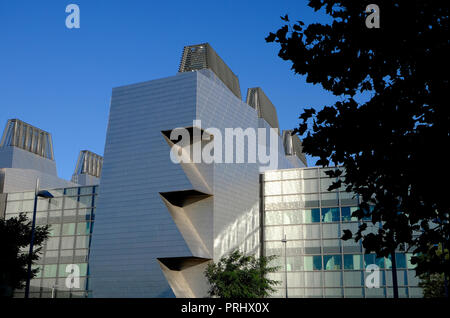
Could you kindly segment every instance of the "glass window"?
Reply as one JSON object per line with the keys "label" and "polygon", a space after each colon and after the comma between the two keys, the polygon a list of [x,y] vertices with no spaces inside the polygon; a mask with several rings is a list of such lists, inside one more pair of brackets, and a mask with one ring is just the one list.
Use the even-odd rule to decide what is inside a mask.
{"label": "glass window", "polygon": [[89,246],[89,236],[77,236],[76,239],[76,248],[88,248]]}
{"label": "glass window", "polygon": [[318,169],[316,168],[312,168],[314,169],[302,169],[303,178],[317,178],[318,176]]}
{"label": "glass window", "polygon": [[319,207],[319,195],[317,194],[305,194],[303,195],[304,201],[304,206],[308,208]]}
{"label": "glass window", "polygon": [[73,196],[78,195],[78,191],[79,189],[78,187],[76,188],[66,188],[65,191],[65,195],[69,196]]}
{"label": "glass window", "polygon": [[8,201],[17,200],[23,200],[23,192],[18,192],[20,193],[9,193],[8,196]]}
{"label": "glass window", "polygon": [[352,217],[352,213],[358,209],[357,207],[342,207],[341,209],[342,217],[342,221],[356,221],[359,219],[356,217]]}
{"label": "glass window", "polygon": [[78,249],[76,250],[75,251],[75,256],[87,256],[88,254],[88,250],[86,249]]}
{"label": "glass window", "polygon": [[325,253],[329,253],[327,254],[336,253],[340,253],[341,251],[341,240],[339,239],[326,239],[322,241],[324,254]]}
{"label": "glass window", "polygon": [[33,212],[34,208],[34,200],[25,200],[27,201],[23,201],[22,210],[21,212]]}
{"label": "glass window", "polygon": [[305,254],[317,254],[321,253],[321,247],[322,245],[320,240],[305,240],[304,243],[304,248]]}
{"label": "glass window", "polygon": [[319,192],[318,179],[307,179],[309,180],[304,180],[302,181],[303,185],[301,189],[299,189],[299,192],[308,193],[315,193]]}
{"label": "glass window", "polygon": [[416,267],[416,265],[411,263],[411,259],[413,255],[412,253],[406,253],[406,257],[407,267],[409,269],[415,269]]}
{"label": "glass window", "polygon": [[[287,271],[297,271],[302,270],[301,257],[299,256],[288,256],[286,259],[286,265]],[[284,271],[284,268],[283,269]]]}
{"label": "glass window", "polygon": [[39,198],[37,203],[37,207],[36,210],[39,211],[46,211],[48,209],[49,203],[49,199],[41,198]]}
{"label": "glass window", "polygon": [[55,264],[51,264],[53,265],[45,265],[44,268],[44,277],[56,277],[57,271],[57,265]]}
{"label": "glass window", "polygon": [[[303,192],[302,183],[298,180],[291,180],[289,181],[283,181],[282,184],[282,188],[283,194],[294,194]],[[316,192],[318,191],[313,191]]]}
{"label": "glass window", "polygon": [[77,207],[77,205],[78,197],[65,197],[64,200],[64,209],[73,209]]}
{"label": "glass window", "polygon": [[331,207],[338,206],[339,204],[338,197],[338,193],[336,192],[329,192],[327,193],[322,193],[321,196],[321,205],[327,207]]}
{"label": "glass window", "polygon": [[284,224],[299,224],[303,223],[302,220],[302,211],[300,210],[285,210],[287,211],[283,211],[284,220]]}
{"label": "glass window", "polygon": [[367,267],[368,265],[375,264],[375,254],[365,254],[364,257],[364,266]]}
{"label": "glass window", "polygon": [[344,257],[344,269],[362,269],[363,265],[363,261],[361,255],[357,254],[345,254]]}
{"label": "glass window", "polygon": [[80,195],[88,194],[92,194],[93,192],[93,187],[89,186],[90,187],[81,187],[80,190]]}
{"label": "glass window", "polygon": [[322,232],[322,238],[339,238],[340,240],[340,232],[341,234],[340,228],[340,224],[322,224],[323,231]]}
{"label": "glass window", "polygon": [[22,212],[21,206],[21,202],[23,201],[8,201],[6,209],[6,213],[11,213]]}
{"label": "glass window", "polygon": [[406,257],[404,253],[396,253],[396,264],[397,268],[407,268],[406,259]]}
{"label": "glass window", "polygon": [[64,223],[62,229],[62,235],[74,235],[75,233],[75,223]]}
{"label": "glass window", "polygon": [[322,208],[322,222],[338,222],[339,220],[339,208]]}
{"label": "glass window", "polygon": [[40,224],[39,225],[43,224],[47,224],[47,212],[37,212],[36,215],[36,224]]}
{"label": "glass window", "polygon": [[61,249],[73,249],[74,243],[74,236],[68,236],[66,237],[62,237],[61,240]]}
{"label": "glass window", "polygon": [[320,209],[316,208],[317,209],[305,209],[303,212],[303,222],[306,223],[319,223],[320,221]]}
{"label": "glass window", "polygon": [[50,236],[59,236],[60,234],[61,228],[61,224],[51,224],[49,229],[50,231]]}
{"label": "glass window", "polygon": [[285,226],[284,228],[285,234],[289,240],[296,239],[302,239],[302,226],[297,226],[297,225],[295,226]]}
{"label": "glass window", "polygon": [[38,269],[36,270],[38,270],[34,278],[34,279],[41,278],[43,273],[43,266],[37,265],[32,265],[32,270]]}
{"label": "glass window", "polygon": [[59,248],[59,237],[51,237],[47,240],[46,245],[46,249],[49,250],[54,250]]}
{"label": "glass window", "polygon": [[49,214],[49,222],[52,223],[57,223],[61,222],[61,219],[62,211],[50,211]]}
{"label": "glass window", "polygon": [[268,227],[265,227],[265,236],[267,240],[281,240],[283,237],[283,228],[280,226],[272,226]]}
{"label": "glass window", "polygon": [[366,211],[364,212],[365,214],[369,213],[369,215],[367,216],[365,216],[361,219],[364,221],[371,221],[372,219],[371,214],[374,209],[374,206],[372,205],[369,206],[369,210],[367,213]]}
{"label": "glass window", "polygon": [[320,224],[309,224],[303,226],[303,239],[309,239],[307,240],[316,239],[320,239],[321,237],[320,228]]}
{"label": "glass window", "polygon": [[282,194],[281,187],[281,182],[277,181],[275,182],[266,182],[264,185],[264,194],[267,195],[278,195]]}
{"label": "glass window", "polygon": [[[89,221],[91,217],[91,209],[79,209],[78,212],[78,220],[85,220]],[[267,216],[267,213],[266,214]]]}
{"label": "glass window", "polygon": [[[329,192],[328,189],[333,183],[337,181],[337,179],[335,178],[321,178],[320,181],[320,188],[321,192]],[[335,188],[333,191],[337,191]]]}
{"label": "glass window", "polygon": [[383,259],[385,260],[385,268],[387,269],[391,269],[392,267],[391,255],[389,255],[388,258]]}
{"label": "glass window", "polygon": [[79,201],[79,207],[82,208],[87,208],[92,206],[92,196],[80,196]]}
{"label": "glass window", "polygon": [[280,180],[281,178],[281,171],[268,171],[264,173],[264,178],[266,181],[273,180]]}
{"label": "glass window", "polygon": [[341,269],[342,263],[341,259],[341,255],[340,254],[338,255],[324,255],[324,266],[325,270],[337,270]]}
{"label": "glass window", "polygon": [[24,193],[24,197],[25,201],[27,199],[34,199],[35,195],[35,192],[33,191],[31,192],[26,192]]}
{"label": "glass window", "polygon": [[86,276],[87,274],[87,264],[85,263],[81,263],[83,264],[77,264],[80,270],[80,276]]}
{"label": "glass window", "polygon": [[268,225],[282,225],[283,223],[283,216],[282,211],[269,211],[265,213],[265,224]]}
{"label": "glass window", "polygon": [[322,260],[320,255],[317,255],[313,256],[304,256],[304,269],[305,271],[320,270],[322,269]]}
{"label": "glass window", "polygon": [[56,197],[54,198],[49,199],[49,204],[48,206],[49,210],[58,210],[62,208],[63,197]]}
{"label": "glass window", "polygon": [[375,264],[380,268],[384,268],[384,264],[385,266],[384,261],[385,259],[383,258],[375,258]]}
{"label": "glass window", "polygon": [[67,277],[69,273],[66,272],[66,268],[71,264],[60,264],[59,267],[58,272],[58,276],[61,277]]}

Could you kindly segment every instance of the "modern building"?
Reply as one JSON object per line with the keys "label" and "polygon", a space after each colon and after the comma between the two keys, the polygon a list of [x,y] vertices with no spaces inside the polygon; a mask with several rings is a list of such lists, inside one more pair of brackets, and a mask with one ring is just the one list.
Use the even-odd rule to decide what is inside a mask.
{"label": "modern building", "polygon": [[[275,107],[260,87],[248,88],[245,102],[241,100],[241,90],[238,78],[210,46],[206,43],[184,47],[178,73],[170,77],[113,88],[104,158],[86,150],[81,150],[71,182],[57,178],[50,134],[18,120],[9,120],[0,145],[0,211],[6,219],[22,212],[31,213],[36,179],[55,196],[52,200],[40,199],[37,210],[38,224],[51,224],[52,233],[38,265],[41,269],[39,276],[32,280],[32,297],[207,297],[208,286],[203,273],[207,264],[238,248],[246,253],[272,255],[279,255],[280,271],[272,275],[282,282],[275,296],[284,297],[287,288],[289,297],[389,297],[389,260],[383,260],[383,284],[379,291],[364,289],[364,266],[372,261],[370,255],[364,256],[360,244],[341,242],[339,238],[344,228],[358,226],[350,215],[359,202],[346,192],[326,192],[329,182],[318,168],[307,168],[300,140],[288,130],[281,132]],[[420,294],[407,261],[408,255],[399,253],[399,276],[406,278],[401,284],[401,297],[414,297]],[[81,281],[79,287],[67,287],[67,267],[70,263],[79,266]],[[205,155],[213,161],[203,161]],[[16,291],[16,297],[21,297],[21,291]]]}
{"label": "modern building", "polygon": [[[266,256],[275,255],[279,256],[274,262],[274,266],[279,266],[279,271],[270,277],[281,282],[274,296],[285,297],[287,288],[288,297],[350,297],[365,298],[393,296],[391,259],[376,258],[374,254],[366,254],[360,242],[340,240],[344,230],[348,229],[355,233],[359,226],[359,221],[351,216],[358,206],[358,197],[341,189],[327,191],[328,187],[338,179],[330,179],[325,173],[330,168],[305,168],[268,171],[263,174],[262,186],[264,195],[264,250]],[[399,297],[422,297],[421,290],[418,286],[418,279],[415,275],[414,267],[410,262],[412,254],[398,251],[396,257]],[[368,288],[365,283],[368,275],[372,275],[372,271],[367,271],[367,267],[372,264],[378,265],[379,271],[379,288]],[[368,222],[368,231],[376,231],[379,225],[372,225]]]}

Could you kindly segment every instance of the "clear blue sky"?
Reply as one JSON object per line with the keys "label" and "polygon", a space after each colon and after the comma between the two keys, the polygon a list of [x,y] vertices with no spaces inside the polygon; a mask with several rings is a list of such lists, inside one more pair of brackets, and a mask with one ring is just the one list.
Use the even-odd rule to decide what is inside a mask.
{"label": "clear blue sky", "polygon": [[[281,129],[291,129],[298,125],[298,116],[306,106],[320,107],[333,102],[336,98],[318,86],[307,84],[302,76],[296,75],[290,70],[291,64],[282,60],[277,56],[278,46],[263,39],[270,33],[283,25],[279,15],[289,14],[292,20],[300,19],[307,23],[328,21],[324,14],[315,12],[307,6],[307,0],[258,0],[161,1],[145,0],[46,0],[38,1],[0,0],[0,125],[2,128],[9,118],[18,118],[52,133],[55,153],[59,176],[68,179],[72,176],[78,152],[84,148],[103,155],[111,92],[113,87],[174,75],[177,71],[183,46],[198,43],[209,42],[239,78],[243,96],[249,87],[261,86],[277,108]],[[65,7],[71,3],[79,4],[81,14],[81,29],[67,29],[65,25]],[[314,160],[309,159],[309,165],[314,165]]]}

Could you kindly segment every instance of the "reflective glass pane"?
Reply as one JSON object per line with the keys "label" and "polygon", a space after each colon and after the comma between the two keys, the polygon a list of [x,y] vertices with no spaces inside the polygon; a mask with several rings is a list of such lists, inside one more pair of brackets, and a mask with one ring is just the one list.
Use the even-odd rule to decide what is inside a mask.
{"label": "reflective glass pane", "polygon": [[319,223],[320,221],[320,209],[316,208],[318,209],[305,209],[303,212],[303,222],[306,223]]}
{"label": "reflective glass pane", "polygon": [[304,270],[306,271],[317,270],[321,270],[322,268],[322,262],[320,254],[315,256],[304,256]]}
{"label": "reflective glass pane", "polygon": [[324,268],[327,270],[337,270],[341,269],[342,265],[341,256],[340,254],[338,255],[324,255]]}
{"label": "reflective glass pane", "polygon": [[363,264],[362,263],[363,261],[361,255],[357,254],[345,254],[344,257],[344,269],[353,270],[357,270],[362,269]]}
{"label": "reflective glass pane", "polygon": [[339,208],[322,208],[322,222],[338,222],[339,220]]}
{"label": "reflective glass pane", "polygon": [[404,253],[396,253],[396,264],[397,268],[406,268],[407,266],[406,261],[406,257]]}
{"label": "reflective glass pane", "polygon": [[62,235],[74,235],[75,233],[75,223],[64,223],[62,229]]}

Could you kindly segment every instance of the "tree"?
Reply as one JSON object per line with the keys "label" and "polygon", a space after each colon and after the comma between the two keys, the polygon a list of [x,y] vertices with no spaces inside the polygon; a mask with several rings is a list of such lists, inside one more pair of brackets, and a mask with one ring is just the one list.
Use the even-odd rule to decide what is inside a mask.
{"label": "tree", "polygon": [[[23,252],[29,245],[31,239],[32,225],[31,221],[27,218],[25,213],[21,213],[18,217],[7,219],[9,220],[0,219],[0,253],[1,257],[0,268],[0,295],[4,297],[11,297],[14,290],[23,288],[27,279],[27,270],[28,260],[30,256],[28,251]],[[35,247],[31,256],[33,264],[39,259],[42,245],[47,239],[49,234],[48,225],[44,226],[35,226]],[[31,278],[35,277],[39,270],[36,268],[31,271]]]}
{"label": "tree", "polygon": [[444,277],[443,273],[436,273],[431,275],[423,274],[419,276],[420,280],[419,285],[423,290],[424,298],[435,298],[439,297],[440,298],[445,297],[445,290]]}
{"label": "tree", "polygon": [[275,291],[273,287],[280,282],[269,279],[265,276],[269,273],[275,272],[278,268],[268,266],[269,262],[273,260],[277,256],[263,257],[257,258],[252,255],[244,255],[238,249],[227,256],[222,257],[218,263],[209,263],[205,271],[205,275],[209,282],[210,286],[209,294],[213,297],[216,296],[222,298],[265,298]]}
{"label": "tree", "polygon": [[[333,21],[329,24],[314,23],[307,26],[300,20],[292,25],[288,16],[281,17],[287,23],[275,33],[270,33],[266,41],[280,43],[279,57],[290,62],[295,73],[305,75],[308,83],[318,84],[341,99],[334,104],[324,106],[318,113],[314,108],[306,109],[300,116],[301,121],[296,131],[303,139],[303,152],[319,158],[317,164],[325,167],[332,164],[346,167],[343,175],[343,169],[328,172],[329,176],[337,179],[329,189],[342,188],[357,195],[361,200],[360,208],[352,214],[363,222],[356,234],[346,230],[342,239],[361,239],[367,252],[376,252],[378,257],[393,256],[396,249],[403,248],[417,254],[427,253],[430,245],[443,244],[448,251],[449,231],[449,208],[446,183],[450,176],[449,170],[446,166],[447,147],[450,143],[450,113],[448,105],[448,76],[445,67],[449,55],[448,24],[448,4],[442,1],[377,0],[380,28],[366,28],[365,21],[367,17],[366,7],[371,1],[328,0],[310,0],[308,5],[316,10],[324,9]],[[423,269],[430,273],[445,272],[448,278],[450,268],[448,258],[439,258],[441,264],[422,262],[416,257],[418,271]],[[379,227],[375,233],[369,233],[366,218]],[[396,287],[395,269],[393,281]]]}

